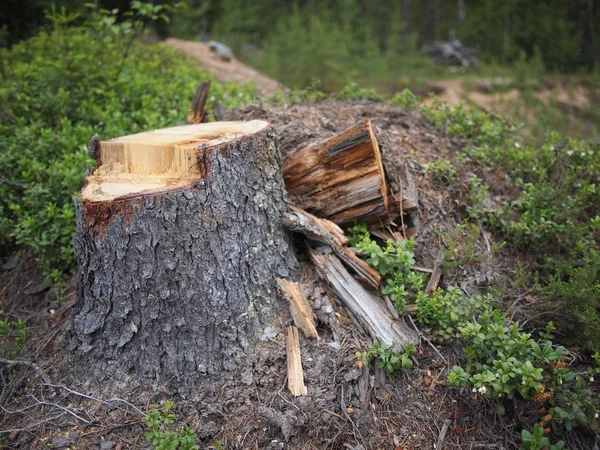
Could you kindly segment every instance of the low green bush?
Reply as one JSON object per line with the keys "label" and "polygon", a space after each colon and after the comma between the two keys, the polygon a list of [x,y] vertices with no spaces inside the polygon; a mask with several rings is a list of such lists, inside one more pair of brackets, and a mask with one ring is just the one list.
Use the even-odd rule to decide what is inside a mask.
{"label": "low green bush", "polygon": [[[0,49],[0,56],[5,70],[0,73],[0,221],[0,248],[5,250],[12,245],[32,249],[48,276],[72,269],[74,261],[71,244],[74,227],[74,198],[82,187],[84,172],[95,163],[88,158],[86,144],[95,133],[105,139],[151,129],[183,124],[198,82],[212,77],[196,68],[197,63],[162,45],[144,45],[138,42],[142,19],[156,17],[157,9],[134,1],[139,15],[118,23],[115,11],[99,11],[91,13],[89,22],[75,26],[78,17],[54,10],[47,15],[53,25],[32,39],[20,43],[9,49]],[[217,101],[226,106],[241,105],[253,99],[256,90],[252,86],[232,83],[217,83],[213,81],[207,108],[211,109]]]}
{"label": "low green bush", "polygon": [[144,436],[151,442],[154,450],[199,450],[200,446],[196,444],[197,436],[194,430],[188,427],[178,432],[168,430],[175,422],[176,416],[171,411],[174,403],[170,401],[166,401],[162,410],[151,410],[142,420],[146,425],[148,430]]}
{"label": "low green bush", "polygon": [[[448,382],[451,386],[471,388],[472,392],[485,398],[500,400],[497,405],[499,411],[504,411],[503,399],[530,402],[535,424],[533,434],[528,431],[522,435],[524,448],[534,448],[539,443],[549,446],[549,439],[540,439],[538,427],[550,425],[556,430],[563,428],[570,431],[577,426],[596,428],[597,413],[600,406],[590,387],[594,374],[600,373],[600,354],[596,354],[597,366],[579,373],[569,365],[575,357],[563,347],[553,343],[555,327],[551,321],[535,339],[531,333],[525,332],[502,311],[492,295],[468,297],[459,289],[451,287],[426,294],[421,287],[411,286],[417,310],[417,321],[432,328],[433,336],[443,340],[458,339],[463,345],[466,362],[464,366],[453,366],[448,375]],[[356,226],[351,229],[353,236],[351,241],[367,261],[384,276],[384,284],[397,278],[402,288],[408,284],[405,277],[414,263],[411,246],[394,246],[388,241],[386,249],[370,238],[365,226]],[[379,366],[390,373],[402,367],[406,368],[413,365],[408,356],[396,353],[375,343],[367,351],[356,353],[360,361],[368,363],[373,357]],[[562,443],[558,442],[554,448],[561,448]]]}

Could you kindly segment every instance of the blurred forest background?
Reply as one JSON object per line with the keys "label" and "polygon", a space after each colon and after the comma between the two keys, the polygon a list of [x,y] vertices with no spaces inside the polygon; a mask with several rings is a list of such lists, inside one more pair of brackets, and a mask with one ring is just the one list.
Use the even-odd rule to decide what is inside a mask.
{"label": "blurred forest background", "polygon": [[[216,39],[232,47],[237,57],[248,62],[261,71],[290,87],[307,87],[315,77],[320,80],[322,89],[330,92],[338,90],[351,81],[392,92],[424,79],[448,77],[448,71],[434,65],[420,50],[438,40],[461,39],[465,44],[477,47],[482,66],[471,71],[478,75],[503,76],[507,67],[511,67],[523,79],[525,70],[535,76],[545,73],[591,74],[600,70],[600,0],[403,0],[385,1],[343,0],[282,2],[278,0],[187,0],[184,7],[171,14],[171,22],[153,26],[154,36],[162,38],[169,36],[192,40]],[[6,0],[0,3],[0,43],[10,45],[33,35],[47,23],[43,11],[55,5],[80,14],[80,20],[84,21],[89,10],[81,0]],[[128,0],[95,0],[95,5],[111,10],[117,7],[121,16],[131,9]]]}

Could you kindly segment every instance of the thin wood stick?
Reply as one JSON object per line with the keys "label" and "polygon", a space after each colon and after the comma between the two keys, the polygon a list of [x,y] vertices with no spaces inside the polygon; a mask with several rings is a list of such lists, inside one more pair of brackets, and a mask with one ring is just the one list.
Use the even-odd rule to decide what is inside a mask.
{"label": "thin wood stick", "polygon": [[307,389],[304,383],[303,373],[299,341],[298,330],[295,326],[290,325],[286,331],[287,364],[288,387],[293,396],[303,396],[307,395]]}
{"label": "thin wood stick", "polygon": [[440,249],[437,254],[436,259],[434,263],[434,268],[430,279],[425,289],[425,293],[429,293],[436,290],[440,281],[442,273],[442,268],[441,268],[443,260],[443,251]]}
{"label": "thin wood stick", "polygon": [[208,93],[210,88],[211,82],[210,80],[200,83],[193,98],[192,105],[187,117],[187,124],[197,124],[202,123],[206,115],[205,107],[208,97]]}

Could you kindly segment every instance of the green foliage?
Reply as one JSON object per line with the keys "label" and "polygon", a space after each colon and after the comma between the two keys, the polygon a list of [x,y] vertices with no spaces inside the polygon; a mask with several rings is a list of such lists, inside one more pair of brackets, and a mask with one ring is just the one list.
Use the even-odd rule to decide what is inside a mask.
{"label": "green foliage", "polygon": [[168,431],[169,426],[174,424],[176,416],[170,412],[173,406],[173,402],[165,400],[165,404],[162,410],[151,410],[142,420],[146,425],[148,430],[144,436],[152,443],[155,450],[199,450],[200,446],[196,444],[197,436],[194,430],[190,428],[186,428],[178,432]]}
{"label": "green foliage", "polygon": [[[164,46],[139,44],[136,39],[143,31],[143,20],[162,17],[163,7],[134,2],[132,16],[126,21],[118,22],[117,11],[92,11],[85,26],[72,25],[75,16],[54,9],[47,14],[52,26],[35,37],[8,49],[0,49],[0,58],[10,70],[0,74],[0,176],[6,183],[0,183],[0,247],[15,244],[32,249],[49,278],[58,279],[61,271],[70,270],[73,264],[71,242],[75,224],[73,200],[82,186],[84,171],[95,163],[87,157],[86,143],[96,133],[105,139],[150,129],[182,124],[198,81],[212,77],[195,69],[196,64]],[[252,100],[255,91],[252,87],[213,82],[207,109],[211,109],[216,101],[227,106],[239,105]]]}
{"label": "green foliage", "polygon": [[13,320],[5,319],[0,321],[0,357],[7,359],[11,359],[19,355],[27,336],[27,332],[25,329],[25,322],[21,319]]}
{"label": "green foliage", "polygon": [[393,347],[386,347],[375,340],[369,347],[367,352],[357,352],[356,356],[363,364],[368,365],[375,361],[377,367],[381,368],[389,375],[401,369],[409,369],[413,367],[412,357],[416,352],[416,347],[412,344],[407,344],[402,351],[397,351]]}
{"label": "green foliage", "polygon": [[[460,107],[453,109],[436,100],[432,105],[419,107],[423,115],[451,135],[465,139],[465,148],[458,156],[463,161],[471,159],[486,167],[501,167],[518,190],[517,198],[493,210],[486,206],[488,191],[479,178],[472,177],[470,181],[469,204],[467,211],[471,220],[484,223],[504,237],[507,242],[531,253],[536,259],[538,269],[536,291],[545,300],[554,302],[571,319],[557,325],[571,330],[572,341],[584,348],[595,352],[600,346],[598,330],[600,322],[598,287],[598,262],[597,249],[600,239],[600,188],[600,145],[576,139],[564,139],[555,133],[548,133],[542,145],[527,143],[508,119]],[[464,223],[455,233],[440,234],[446,246],[444,264],[445,269],[464,264],[474,257],[474,245],[480,237],[480,227]]]}
{"label": "green foliage", "polygon": [[442,159],[439,159],[423,165],[423,168],[432,173],[433,176],[438,180],[443,181],[449,184],[454,183],[456,174],[456,169],[453,165],[451,161],[446,160]]}
{"label": "green foliage", "polygon": [[565,324],[573,338],[574,343],[587,350],[594,352],[600,351],[600,316],[598,312],[600,308],[600,253],[593,249],[585,252],[576,265],[566,261],[556,262],[556,270],[549,277],[548,283],[544,286],[537,284],[536,293],[552,301],[559,301],[570,315],[573,320]]}
{"label": "green foliage", "polygon": [[406,310],[406,300],[413,297],[422,289],[424,281],[422,276],[411,269],[416,264],[413,253],[414,239],[410,239],[395,243],[391,239],[386,242],[386,246],[382,247],[372,239],[365,224],[358,224],[349,229],[351,236],[349,240],[350,245],[354,246],[365,259],[367,263],[373,267],[382,275],[384,287],[380,293],[389,297],[397,311],[402,315]]}
{"label": "green foliage", "polygon": [[539,424],[535,424],[533,429],[533,433],[531,433],[526,430],[522,430],[522,445],[519,449],[526,450],[562,450],[565,444],[562,440],[555,444],[551,444],[549,439],[544,435],[544,429]]}

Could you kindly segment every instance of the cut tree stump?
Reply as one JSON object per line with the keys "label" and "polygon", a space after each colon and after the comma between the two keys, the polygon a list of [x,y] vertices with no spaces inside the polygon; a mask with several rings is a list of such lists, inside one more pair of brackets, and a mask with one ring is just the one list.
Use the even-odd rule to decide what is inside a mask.
{"label": "cut tree stump", "polygon": [[388,197],[384,171],[376,136],[370,120],[366,120],[327,140],[302,148],[295,149],[286,153],[283,169],[284,180],[292,201],[297,206],[321,218],[328,219],[340,225],[351,224],[355,221],[371,223],[389,223]]}
{"label": "cut tree stump", "polygon": [[276,292],[275,276],[288,277],[295,267],[295,256],[281,219],[288,207],[274,131],[267,121],[197,124],[152,131],[101,142],[90,153],[97,157],[97,167],[87,179],[76,205],[77,230],[74,239],[74,249],[78,260],[77,297],[73,313],[70,347],[78,363],[72,366],[82,374],[131,374],[161,383],[174,381],[181,392],[193,388],[195,381],[246,365],[260,334],[282,308]]}

